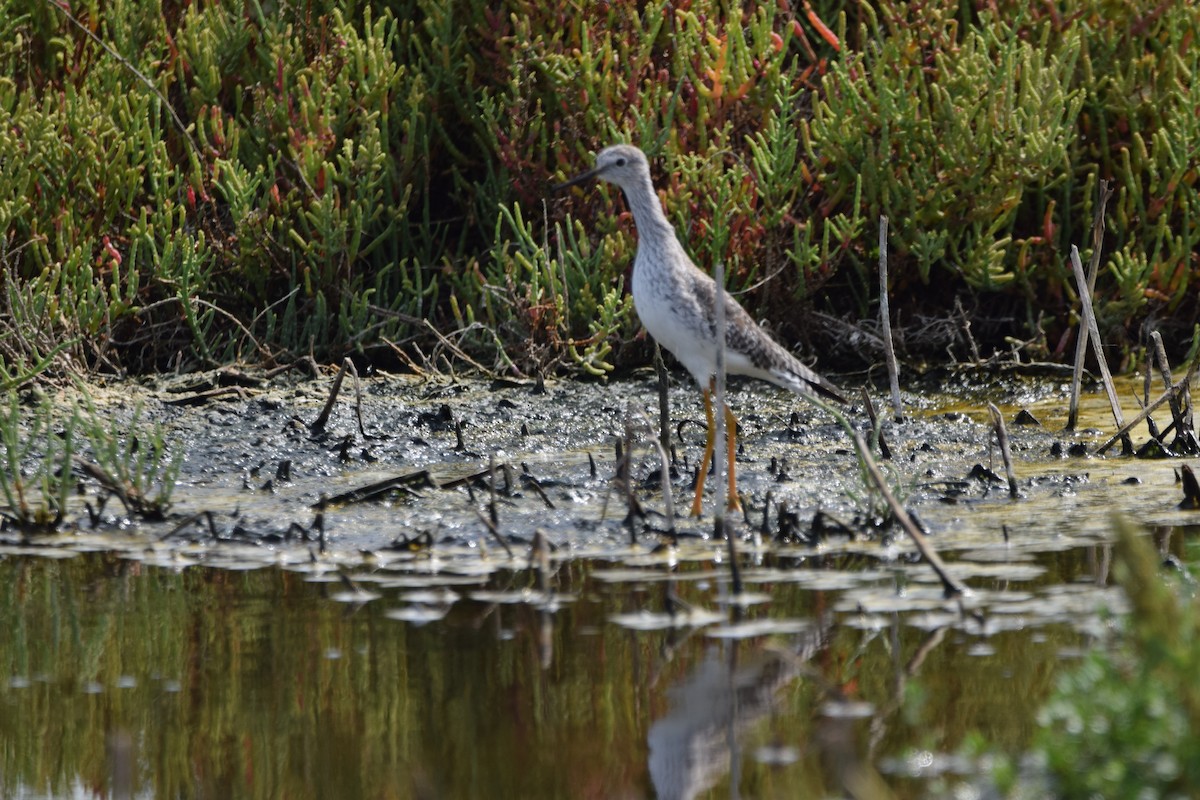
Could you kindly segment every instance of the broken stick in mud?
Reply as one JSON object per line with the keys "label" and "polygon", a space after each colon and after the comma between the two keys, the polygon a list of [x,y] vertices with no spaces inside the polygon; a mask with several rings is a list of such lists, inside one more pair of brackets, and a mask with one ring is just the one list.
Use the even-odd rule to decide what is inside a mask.
{"label": "broken stick in mud", "polygon": [[999,409],[989,401],[988,406],[992,421],[999,445],[1008,483],[1010,497],[1014,499],[1018,498],[1018,487],[1012,463],[1009,441],[1003,417]]}
{"label": "broken stick in mud", "polygon": [[[1081,295],[1081,304],[1087,296],[1087,309],[1091,310],[1090,299],[1094,290],[1100,260],[1105,222],[1105,207],[1112,193],[1107,180],[1101,180],[1099,186],[1099,195],[1092,227],[1092,250],[1086,281],[1077,277]],[[1068,418],[1066,426],[1066,430],[1073,431],[1077,424],[1081,381],[1091,328],[1081,322],[1077,340]],[[1104,362],[1098,342],[1095,343],[1098,360]]]}
{"label": "broken stick in mud", "polygon": [[[1090,338],[1114,419],[1119,429],[1125,430],[1124,419],[1117,396],[1114,383],[1105,358],[1086,277],[1077,246],[1071,245],[1070,259],[1080,293],[1081,311],[1081,338],[1085,329],[1090,331]],[[1127,455],[1133,452],[1132,443],[1126,430],[1121,436],[1123,452]]]}
{"label": "broken stick in mud", "polygon": [[961,596],[967,592],[967,587],[951,575],[940,557],[908,513],[895,497],[870,453],[869,449],[859,433],[855,430],[852,434],[855,447],[872,483],[884,499],[896,520],[911,538],[921,555],[934,571],[942,583],[944,593],[947,598]]}
{"label": "broken stick in mud", "polygon": [[888,216],[880,215],[879,240],[880,320],[894,418],[899,423],[903,420],[903,408],[899,389],[898,368],[893,341],[890,317],[887,254],[887,246]]}
{"label": "broken stick in mud", "polygon": [[1128,440],[1129,431],[1144,420],[1156,409],[1183,391],[1189,386],[1195,370],[1195,364],[1188,374],[1173,384],[1155,401],[1147,406],[1131,421],[1125,424],[1108,440],[1095,450],[1097,455],[1103,454],[1118,440]]}

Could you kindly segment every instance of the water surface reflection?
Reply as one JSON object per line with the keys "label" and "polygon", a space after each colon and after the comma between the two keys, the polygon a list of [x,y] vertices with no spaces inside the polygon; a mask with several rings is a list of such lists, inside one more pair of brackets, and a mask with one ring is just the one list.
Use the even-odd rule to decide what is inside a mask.
{"label": "water surface reflection", "polygon": [[[772,635],[716,639],[703,629],[631,630],[610,622],[612,614],[656,605],[655,584],[593,579],[598,562],[568,562],[559,567],[556,590],[577,599],[554,607],[463,598],[449,604],[441,621],[418,624],[390,618],[413,589],[380,584],[379,599],[360,605],[334,600],[343,586],[272,566],[236,571],[194,566],[175,571],[105,553],[52,559],[8,554],[0,562],[0,795],[23,797],[87,796],[292,798],[817,796],[845,791],[847,781],[871,777],[879,760],[919,749],[952,752],[972,729],[1018,749],[1030,738],[1032,711],[1047,694],[1062,652],[1078,652],[1089,638],[1074,625],[1054,621],[1025,630],[974,631],[966,623],[927,629],[912,610],[894,614],[834,612],[847,593],[781,581],[769,586],[772,603],[746,611],[750,618],[802,620]],[[678,582],[680,601],[712,606],[719,579]],[[501,595],[536,583],[524,570],[490,574],[484,589]],[[1033,594],[1061,578],[1057,567],[1026,584]],[[1087,557],[1067,555],[1068,571]],[[714,564],[693,567],[710,576]],[[899,791],[922,794],[917,783]]]}

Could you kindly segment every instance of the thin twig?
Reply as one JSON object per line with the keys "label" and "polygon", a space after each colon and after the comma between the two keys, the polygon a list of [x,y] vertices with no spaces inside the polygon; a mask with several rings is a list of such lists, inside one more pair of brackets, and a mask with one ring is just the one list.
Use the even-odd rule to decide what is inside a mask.
{"label": "thin twig", "polygon": [[[419,377],[424,377],[427,371],[420,366],[396,343],[390,340],[386,337],[381,336],[380,340],[392,350],[406,365],[413,373]],[[426,362],[426,368],[429,363]]]}
{"label": "thin twig", "polygon": [[879,242],[880,318],[885,357],[888,373],[894,417],[897,422],[903,421],[903,409],[899,390],[898,369],[894,348],[890,317],[887,254],[888,216],[880,215]]}
{"label": "thin twig", "polygon": [[359,431],[364,439],[378,438],[373,435],[366,433],[362,417],[362,395],[361,382],[355,365],[352,359],[346,357],[345,362],[349,364],[349,370],[354,380],[355,396],[355,413]]}
{"label": "thin twig", "polygon": [[655,442],[660,455],[661,471],[661,482],[664,498],[664,511],[668,526],[668,530],[673,544],[678,544],[673,498],[673,491],[671,485],[669,457],[661,442]]}
{"label": "thin twig", "polygon": [[326,541],[325,518],[326,499],[323,492],[315,506],[315,510],[314,519],[311,527],[317,531],[319,552],[326,553]]}
{"label": "thin twig", "polygon": [[[257,340],[246,326],[234,315],[217,305],[197,297],[187,298],[198,305],[206,307],[223,316],[242,331],[243,335],[251,342],[256,350],[266,359],[273,359],[273,355],[269,349]],[[181,297],[172,298],[177,300],[182,304],[185,299]],[[144,313],[147,307],[142,307],[139,312]]]}
{"label": "thin twig", "polygon": [[637,541],[636,516],[636,503],[633,489],[632,476],[633,443],[632,402],[627,407],[624,422],[624,437],[620,446],[623,453],[623,458],[619,460],[619,473],[626,501],[627,511],[626,521],[629,527],[631,545],[636,545]]}
{"label": "thin twig", "polygon": [[424,323],[426,327],[439,341],[444,346],[452,352],[457,357],[482,373],[489,376],[494,376],[495,372],[484,367],[469,356],[443,334],[439,331],[426,319]]}
{"label": "thin twig", "polygon": [[[659,439],[654,441],[660,457],[661,483],[664,499],[664,514],[667,520],[669,534],[673,544],[678,544],[670,472],[670,464],[667,449]],[[637,410],[638,415],[649,428],[654,429],[643,412]]]}
{"label": "thin twig", "polygon": [[891,451],[886,441],[871,397],[865,386],[862,386],[860,395],[863,401],[873,431],[877,440],[881,455],[885,460],[889,460],[893,457]]}
{"label": "thin twig", "polygon": [[1012,463],[1009,441],[1003,417],[999,409],[989,401],[988,406],[999,445],[1009,487],[1009,496],[1015,500],[1018,496],[1018,487]]}
{"label": "thin twig", "polygon": [[550,560],[551,546],[540,529],[535,529],[533,540],[531,544],[529,556],[529,567],[536,571],[538,588],[546,598],[552,595],[553,589],[550,583],[551,564]]}
{"label": "thin twig", "polygon": [[[1107,180],[1100,180],[1099,195],[1092,226],[1092,253],[1089,262],[1089,273],[1086,284],[1089,301],[1093,294],[1100,261],[1105,223],[1105,207],[1112,193]],[[1068,418],[1066,429],[1070,431],[1074,430],[1078,421],[1078,409],[1081,383],[1090,332],[1087,326],[1081,325],[1077,340]],[[1104,361],[1102,356],[1097,360]]]}
{"label": "thin twig", "polygon": [[[744,585],[740,571],[739,558],[736,543],[736,537],[726,532],[726,539],[730,569],[731,585],[732,594],[736,597],[744,594]],[[734,609],[740,609],[740,605],[735,604]]]}
{"label": "thin twig", "polygon": [[496,487],[496,480],[495,469],[496,467],[495,454],[489,455],[488,476],[489,502],[488,504],[489,518],[493,524],[493,528],[498,525],[498,513]]}
{"label": "thin twig", "polygon": [[325,406],[316,420],[309,425],[310,429],[316,432],[323,431],[330,416],[345,375],[351,366],[350,358],[344,358],[341,366],[333,381]]}
{"label": "thin twig", "polygon": [[511,548],[500,534],[495,523],[477,508],[472,508],[478,518],[484,525],[492,537],[505,551],[509,558],[513,558],[513,552]]}
{"label": "thin twig", "polygon": [[963,332],[966,338],[967,342],[972,358],[972,362],[976,365],[980,364],[981,360],[977,344],[974,339],[971,329],[971,325],[970,320],[959,298],[956,294],[955,299],[955,309],[961,319]]}
{"label": "thin twig", "polygon": [[520,476],[520,480],[523,484],[528,485],[550,510],[554,510],[555,506],[542,487],[540,483],[531,472],[526,464],[522,462],[522,472]]}
{"label": "thin twig", "polygon": [[[1113,416],[1118,428],[1125,429],[1124,419],[1111,375],[1104,355],[1092,304],[1091,294],[1077,247],[1072,244],[1070,258],[1080,293],[1082,322],[1090,332],[1092,347],[1096,357]],[[1132,453],[1132,444],[1126,431],[1122,438],[1123,450],[1126,455]]]}
{"label": "thin twig", "polygon": [[321,501],[322,507],[334,507],[379,499],[394,491],[402,489],[412,494],[416,488],[448,488],[448,485],[439,487],[428,470],[421,470],[391,477],[349,490],[330,497],[322,497]]}
{"label": "thin twig", "polygon": [[499,533],[498,526],[498,515],[496,495],[496,479],[495,474],[496,462],[494,454],[489,457],[489,465],[488,469],[489,479],[488,483],[489,493],[488,514],[484,515],[478,508],[473,508],[476,514],[492,536],[506,552],[510,559],[514,556],[512,549]]}
{"label": "thin twig", "polygon": [[[1176,437],[1171,449],[1176,449],[1180,442],[1184,442],[1184,447],[1190,446],[1188,434],[1190,427],[1186,420],[1190,404],[1188,396],[1185,392],[1181,397],[1177,395],[1170,400],[1170,405],[1175,427]],[[1154,352],[1159,368],[1164,387],[1169,388],[1172,384],[1172,378],[1170,368],[1161,335],[1158,331],[1152,331],[1151,336],[1154,347]],[[1146,401],[1150,400],[1147,395]]]}
{"label": "thin twig", "polygon": [[966,593],[966,586],[949,574],[945,564],[927,539],[892,493],[884,477],[877,466],[860,434],[855,430],[852,434],[855,446],[872,482],[883,497],[896,520],[912,539],[922,557],[928,562],[940,579],[947,597],[958,596]]}
{"label": "thin twig", "polygon": [[[1143,380],[1143,395],[1139,400],[1139,404],[1142,408],[1149,403],[1152,383],[1152,369],[1154,358],[1154,352],[1148,347],[1145,353]],[[1147,417],[1147,424],[1150,437],[1154,440],[1161,442],[1163,437],[1159,431],[1156,423],[1152,417]],[[1176,404],[1172,400],[1172,409]],[[1171,383],[1168,377],[1167,384]]]}
{"label": "thin twig", "polygon": [[1115,443],[1119,440],[1127,440],[1129,431],[1145,419],[1160,406],[1174,397],[1185,387],[1189,385],[1193,372],[1189,370],[1189,374],[1173,384],[1156,400],[1144,408],[1134,419],[1127,423],[1095,451],[1097,455],[1103,454]]}
{"label": "thin twig", "polygon": [[670,419],[669,384],[669,374],[663,358],[661,346],[656,342],[655,347],[654,365],[658,381],[659,429],[659,441],[664,452],[670,453]]}
{"label": "thin twig", "polygon": [[914,542],[919,552],[931,566],[942,582],[946,597],[961,596],[967,592],[966,587],[948,573],[944,563],[913,521],[911,517],[894,496],[862,437],[842,411],[817,397],[811,397],[809,401],[830,415],[853,441],[862,466],[892,512],[895,518]]}

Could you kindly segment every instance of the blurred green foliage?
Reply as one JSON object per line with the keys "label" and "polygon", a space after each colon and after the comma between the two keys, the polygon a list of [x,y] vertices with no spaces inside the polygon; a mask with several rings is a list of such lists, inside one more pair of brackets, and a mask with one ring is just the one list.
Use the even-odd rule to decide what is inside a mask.
{"label": "blurred green foliage", "polygon": [[1082,666],[1063,675],[1056,692],[1039,716],[1042,728],[1035,743],[1054,782],[1055,796],[1067,798],[1120,797],[1194,797],[1200,784],[1200,688],[1194,679],[1200,667],[1200,627],[1194,586],[1165,580],[1160,569],[1161,559],[1137,528],[1125,520],[1117,520],[1117,556],[1114,573],[1132,604],[1125,645],[1116,652],[1097,652],[1087,657]]}
{"label": "blurred green foliage", "polygon": [[[846,337],[826,324],[830,314],[852,324],[875,314],[878,215],[891,218],[892,307],[901,320],[952,317],[956,299],[983,313],[972,328],[984,340],[1041,331],[1053,342],[1071,325],[1074,290],[1064,258],[1070,244],[1085,245],[1098,179],[1116,182],[1098,301],[1105,325],[1134,331],[1146,318],[1170,316],[1186,327],[1197,318],[1199,91],[1196,85],[1200,7],[1150,0],[1025,3],[946,0],[912,3],[779,2],[746,10],[712,2],[550,4],[511,0],[487,5],[429,0],[142,4],[126,0],[62,4],[47,0],[0,0],[0,347],[8,374],[29,380],[53,364],[139,370],[359,354],[419,363],[435,330],[489,367],[519,374],[565,368],[600,373],[645,356],[624,284],[637,239],[611,188],[549,198],[549,185],[588,166],[593,151],[620,139],[649,152],[667,212],[702,267],[723,260],[730,289],[786,339]],[[826,312],[822,318],[794,313],[798,304]]]}

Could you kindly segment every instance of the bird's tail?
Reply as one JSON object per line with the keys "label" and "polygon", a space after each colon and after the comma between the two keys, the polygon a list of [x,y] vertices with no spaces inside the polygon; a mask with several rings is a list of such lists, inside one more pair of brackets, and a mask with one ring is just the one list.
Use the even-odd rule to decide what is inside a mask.
{"label": "bird's tail", "polygon": [[849,402],[841,389],[820,375],[797,361],[789,370],[771,370],[782,385],[800,394],[816,394],[844,405]]}

